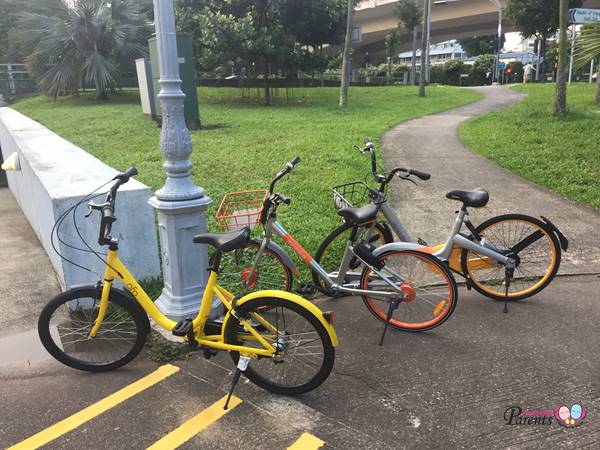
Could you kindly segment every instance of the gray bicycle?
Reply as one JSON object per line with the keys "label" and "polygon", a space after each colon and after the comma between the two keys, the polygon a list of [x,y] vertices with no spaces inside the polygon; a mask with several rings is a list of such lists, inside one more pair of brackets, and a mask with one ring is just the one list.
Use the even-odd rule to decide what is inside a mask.
{"label": "gray bicycle", "polygon": [[[379,221],[367,225],[364,232],[368,241],[378,245],[373,255],[379,257],[391,251],[414,250],[430,253],[444,261],[452,271],[464,277],[468,289],[474,288],[485,296],[498,300],[506,301],[526,299],[540,292],[552,281],[560,266],[561,250],[567,251],[568,241],[561,231],[546,217],[537,218],[521,214],[505,214],[488,219],[476,227],[469,219],[468,207],[477,208],[483,207],[490,201],[488,192],[480,188],[470,191],[454,190],[447,193],[446,198],[463,202],[448,238],[443,244],[432,246],[419,239],[415,240],[386,200],[386,187],[394,179],[413,181],[413,175],[422,180],[429,180],[429,174],[414,170],[397,167],[388,173],[378,174],[376,156],[373,144],[366,139],[364,147],[357,147],[361,153],[370,155],[372,176],[379,185],[377,189],[370,188],[365,182],[356,182],[333,187],[335,206],[355,206],[355,202],[368,202],[360,210],[376,208],[379,215]],[[346,222],[324,239],[314,258],[331,273],[344,270],[344,266],[340,265],[339,248],[345,245],[350,226]],[[358,281],[360,273],[349,271],[344,276]],[[350,267],[358,266],[357,261],[351,261]],[[460,232],[465,225],[469,233]]]}

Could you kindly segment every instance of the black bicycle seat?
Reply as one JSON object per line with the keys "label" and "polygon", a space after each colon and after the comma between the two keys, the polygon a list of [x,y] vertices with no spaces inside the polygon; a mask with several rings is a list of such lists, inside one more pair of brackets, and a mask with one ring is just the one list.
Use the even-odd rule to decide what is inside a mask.
{"label": "black bicycle seat", "polygon": [[447,193],[446,197],[450,199],[461,201],[467,206],[476,208],[485,206],[489,200],[489,193],[485,189],[478,188],[468,191],[454,190]]}
{"label": "black bicycle seat", "polygon": [[212,246],[221,252],[226,252],[246,247],[250,239],[250,230],[248,226],[238,231],[219,233],[205,233],[194,236],[193,241],[195,243],[207,244]]}
{"label": "black bicycle seat", "polygon": [[342,217],[348,220],[353,223],[358,224],[369,223],[376,219],[378,211],[378,207],[374,204],[370,204],[359,208],[352,208],[348,207],[338,210],[338,214]]}

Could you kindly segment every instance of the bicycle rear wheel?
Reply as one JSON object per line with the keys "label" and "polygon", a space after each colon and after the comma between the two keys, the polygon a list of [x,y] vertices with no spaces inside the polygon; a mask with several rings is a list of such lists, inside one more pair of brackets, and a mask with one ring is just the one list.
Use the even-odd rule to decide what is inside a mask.
{"label": "bicycle rear wheel", "polygon": [[[519,214],[509,214],[494,217],[480,224],[476,229],[479,236],[483,237],[487,246],[492,246],[505,255],[514,254],[518,263],[509,287],[508,300],[521,300],[532,296],[544,289],[553,279],[559,268],[561,257],[561,250],[560,245],[553,231],[543,222],[533,217]],[[482,294],[493,299],[500,300],[505,300],[505,269],[503,265],[496,263],[489,258],[471,250],[463,249],[462,253],[461,262],[463,272],[470,280],[473,287]]]}
{"label": "bicycle rear wheel", "polygon": [[[454,278],[446,265],[433,255],[412,251],[402,251],[392,250],[382,254],[378,258],[384,265],[380,272],[397,286],[404,293],[397,296],[400,301],[397,308],[393,311],[389,323],[387,319],[390,306],[390,300],[374,295],[362,295],[363,301],[371,313],[381,321],[397,329],[412,332],[430,330],[444,323],[452,314],[457,304],[457,287]],[[370,268],[366,266],[361,277],[361,288],[365,290],[391,292],[396,291]]]}
{"label": "bicycle rear wheel", "polygon": [[[247,318],[265,340],[278,350],[273,357],[260,357],[251,361],[248,367],[243,373],[252,382],[265,389],[278,394],[289,395],[301,394],[315,389],[325,381],[333,368],[335,353],[331,340],[323,324],[310,312],[298,304],[284,299],[271,297],[261,297],[244,303],[236,309],[236,316]],[[225,342],[229,344],[242,345],[253,348],[264,348],[260,342],[241,326],[239,320],[232,315],[227,322],[224,332]],[[257,318],[267,321],[276,328],[276,332],[270,331],[259,325]],[[239,352],[229,352],[236,365],[239,359]]]}
{"label": "bicycle rear wheel", "polygon": [[107,312],[97,335],[93,338],[89,335],[98,314],[100,300],[95,286],[87,288],[68,291],[53,298],[42,310],[38,323],[38,331],[42,344],[53,357],[65,365],[81,370],[96,372],[112,370],[126,364],[136,357],[143,348],[148,331],[147,317],[128,298],[114,290],[110,292]]}

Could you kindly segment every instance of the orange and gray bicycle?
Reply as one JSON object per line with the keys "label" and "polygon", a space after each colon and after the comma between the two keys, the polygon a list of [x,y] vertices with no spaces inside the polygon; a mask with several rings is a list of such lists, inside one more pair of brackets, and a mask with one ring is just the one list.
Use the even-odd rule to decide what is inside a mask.
{"label": "orange and gray bicycle", "polygon": [[[320,281],[316,287],[326,293],[335,296],[357,295],[362,297],[367,308],[381,321],[394,328],[407,331],[421,331],[433,329],[446,321],[451,315],[457,305],[457,288],[453,275],[445,264],[434,255],[416,250],[394,250],[374,255],[374,248],[364,234],[369,225],[376,222],[378,211],[377,205],[360,208],[343,207],[337,212],[350,226],[351,231],[342,254],[337,255],[341,260],[340,270],[329,272],[299,244],[283,227],[277,220],[277,210],[282,205],[290,205],[291,199],[275,191],[275,184],[293,170],[300,160],[297,156],[281,170],[272,181],[260,204],[260,196],[256,190],[238,194],[251,196],[245,201],[239,197],[237,203],[225,199],[217,214],[217,218],[232,227],[261,223],[264,230],[263,239],[252,241],[243,251],[239,251],[224,266],[223,283],[229,289],[247,290],[276,288],[289,290],[292,284],[292,276],[299,273],[291,259],[280,246],[273,242],[273,237],[278,236],[311,270]],[[360,265],[362,269],[358,279],[346,276]]]}

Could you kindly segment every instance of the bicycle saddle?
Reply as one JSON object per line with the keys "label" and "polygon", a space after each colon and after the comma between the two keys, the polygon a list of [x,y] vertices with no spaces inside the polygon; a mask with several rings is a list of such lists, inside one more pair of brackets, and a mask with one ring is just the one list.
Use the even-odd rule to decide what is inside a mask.
{"label": "bicycle saddle", "polygon": [[461,201],[467,206],[474,207],[476,208],[485,206],[489,200],[489,193],[485,189],[481,188],[477,188],[469,191],[454,190],[447,193],[446,198]]}
{"label": "bicycle saddle", "polygon": [[226,252],[247,246],[250,239],[250,231],[249,227],[246,227],[241,230],[237,231],[221,233],[205,233],[194,236],[193,241],[195,243],[199,243],[211,245],[221,252]]}
{"label": "bicycle saddle", "polygon": [[345,219],[346,219],[353,223],[358,224],[366,223],[371,222],[376,218],[378,212],[378,208],[375,204],[370,204],[360,208],[352,208],[348,207],[338,210],[338,214]]}

